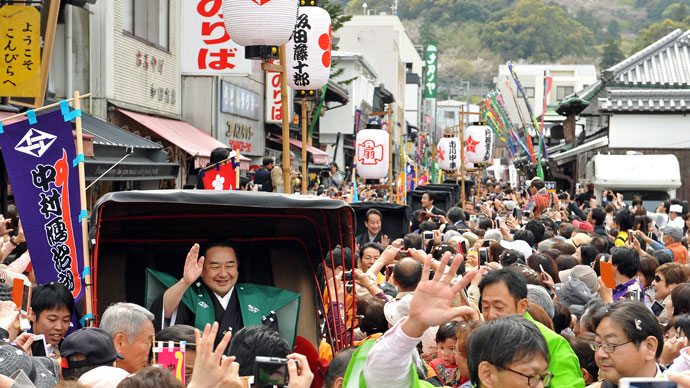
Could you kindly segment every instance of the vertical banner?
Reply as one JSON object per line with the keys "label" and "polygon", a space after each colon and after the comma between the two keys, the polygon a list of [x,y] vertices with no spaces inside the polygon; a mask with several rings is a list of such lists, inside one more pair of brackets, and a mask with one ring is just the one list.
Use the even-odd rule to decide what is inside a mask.
{"label": "vertical banner", "polygon": [[183,384],[185,384],[185,365],[186,345],[186,341],[176,342],[171,342],[155,341],[152,351],[156,356],[156,364],[169,371]]}
{"label": "vertical banner", "polygon": [[437,43],[427,43],[425,49],[425,65],[426,69],[425,74],[425,98],[435,99],[437,95],[436,91],[437,79],[437,72],[438,50]]}
{"label": "vertical banner", "polygon": [[182,17],[180,38],[181,42],[181,73],[187,75],[246,75],[250,73],[251,62],[245,58],[245,48],[232,41],[226,30],[221,9],[222,0],[186,0],[181,2],[181,13]]}
{"label": "vertical banner", "polygon": [[28,119],[4,127],[4,133],[0,134],[0,145],[29,249],[38,284],[56,281],[69,288],[76,302],[83,294],[81,275],[83,268],[82,236],[80,222],[81,212],[78,165],[71,122],[78,110],[70,113],[65,105],[64,111],[55,111],[36,117],[33,111],[27,112]]}
{"label": "vertical banner", "polygon": [[[281,91],[281,73],[268,71],[265,71],[265,97],[266,101],[265,106],[265,123],[278,124],[278,125],[282,124],[282,117],[283,113]],[[292,107],[293,94],[292,90],[288,86],[288,106]],[[269,60],[269,63],[280,65],[280,61],[276,59],[272,60]],[[292,117],[291,112],[286,112],[291,121]]]}
{"label": "vertical banner", "polygon": [[35,7],[20,5],[6,5],[0,8],[0,48],[1,52],[0,61],[0,96],[17,97],[39,97],[41,86],[40,56],[41,52],[40,25],[40,13]]}

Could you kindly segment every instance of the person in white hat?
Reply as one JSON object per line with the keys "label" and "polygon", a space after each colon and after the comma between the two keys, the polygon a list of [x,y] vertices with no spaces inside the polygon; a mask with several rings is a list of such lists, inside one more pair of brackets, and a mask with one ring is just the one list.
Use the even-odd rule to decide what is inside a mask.
{"label": "person in white hat", "polygon": [[669,219],[669,224],[677,227],[682,230],[684,228],[683,211],[683,206],[679,204],[673,204],[670,206]]}

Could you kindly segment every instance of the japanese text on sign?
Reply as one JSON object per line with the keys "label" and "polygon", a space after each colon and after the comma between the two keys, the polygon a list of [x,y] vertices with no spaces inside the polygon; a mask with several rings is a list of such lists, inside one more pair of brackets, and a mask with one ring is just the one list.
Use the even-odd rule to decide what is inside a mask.
{"label": "japanese text on sign", "polygon": [[40,13],[35,7],[19,5],[5,5],[0,10],[0,60],[0,96],[21,97],[37,97],[40,93]]}
{"label": "japanese text on sign", "polygon": [[[281,124],[283,111],[281,96],[281,73],[265,71],[265,94],[266,102],[265,123]],[[292,92],[288,90],[288,107],[292,106]],[[269,63],[278,65],[281,63],[277,60],[270,60]]]}
{"label": "japanese text on sign", "polygon": [[210,75],[230,74],[235,75],[249,74],[250,69],[250,62],[244,58],[244,47],[238,45],[232,41],[226,30],[221,9],[222,0],[186,0],[181,2],[182,6],[181,61],[181,70],[183,74]]}
{"label": "japanese text on sign", "polygon": [[436,43],[427,43],[425,51],[425,68],[426,66],[425,75],[425,98],[436,98],[436,85],[437,81],[436,78],[437,72],[438,50]]}
{"label": "japanese text on sign", "polygon": [[297,65],[293,67],[294,71],[293,76],[294,85],[306,87],[310,84],[308,68],[308,31],[312,28],[310,27],[308,14],[300,14],[298,17],[293,38],[295,44],[294,49],[294,60],[297,61]]}
{"label": "japanese text on sign", "polygon": [[180,347],[172,347],[168,346],[163,342],[156,341],[156,344],[163,344],[163,346],[153,348],[153,352],[156,353],[157,364],[164,368],[169,370],[183,385],[185,382],[185,345],[183,342]]}
{"label": "japanese text on sign", "polygon": [[260,118],[259,108],[260,96],[256,93],[236,86],[224,81],[221,81],[221,112],[232,114],[255,120],[259,120]]}

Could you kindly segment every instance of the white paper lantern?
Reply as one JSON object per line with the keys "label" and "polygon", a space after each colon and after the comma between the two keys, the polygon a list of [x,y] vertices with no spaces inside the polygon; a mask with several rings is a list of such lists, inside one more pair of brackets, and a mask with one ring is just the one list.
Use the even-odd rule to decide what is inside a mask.
{"label": "white paper lantern", "polygon": [[455,170],[460,167],[461,153],[461,145],[460,140],[456,137],[444,137],[439,140],[437,147],[436,159],[441,169],[448,171]]}
{"label": "white paper lantern", "polygon": [[223,18],[226,29],[232,41],[243,46],[259,46],[263,45],[280,46],[287,43],[294,29],[297,15],[298,0],[223,0],[222,4]]}
{"label": "white paper lantern", "polygon": [[358,131],[356,139],[356,152],[357,174],[364,179],[381,179],[387,176],[389,168],[389,133],[380,129],[365,129]]}
{"label": "white paper lantern", "polygon": [[293,36],[286,46],[286,66],[288,74],[287,81],[289,86],[296,90],[313,90],[321,88],[328,82],[331,62],[331,18],[327,11],[322,8],[313,6],[300,6]]}
{"label": "white paper lantern", "polygon": [[464,130],[465,155],[467,160],[472,163],[487,163],[492,161],[493,139],[493,132],[489,126],[479,125],[473,125]]}

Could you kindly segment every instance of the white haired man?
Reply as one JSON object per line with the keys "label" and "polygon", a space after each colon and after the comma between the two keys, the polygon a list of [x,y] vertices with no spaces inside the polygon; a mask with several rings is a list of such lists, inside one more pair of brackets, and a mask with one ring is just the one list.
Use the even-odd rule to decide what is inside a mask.
{"label": "white haired man", "polygon": [[107,332],[111,335],[116,351],[125,358],[121,360],[117,359],[117,367],[125,370],[130,373],[134,373],[146,367],[148,363],[149,352],[154,338],[153,314],[141,306],[131,303],[118,302],[108,307],[103,314],[100,323],[99,327]]}

